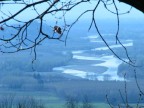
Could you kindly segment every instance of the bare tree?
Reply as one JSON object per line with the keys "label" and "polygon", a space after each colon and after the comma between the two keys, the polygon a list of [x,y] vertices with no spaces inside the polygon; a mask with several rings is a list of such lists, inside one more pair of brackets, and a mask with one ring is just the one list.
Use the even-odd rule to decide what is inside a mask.
{"label": "bare tree", "polygon": [[3,96],[3,97],[0,102],[0,108],[12,108],[13,107],[14,95],[12,94],[8,96]]}
{"label": "bare tree", "polygon": [[[88,13],[91,13],[91,18],[90,20],[91,22],[89,26],[89,30],[94,26],[99,35],[103,41],[112,53],[118,58],[124,62],[133,66],[135,66],[133,60],[130,58],[126,48],[121,42],[119,39],[119,33],[120,21],[119,16],[125,14],[129,13],[133,7],[141,11],[142,12],[144,12],[144,1],[142,0],[118,0],[119,1],[117,4],[117,0],[65,0],[34,0],[9,1],[5,2],[5,0],[1,0],[0,5],[1,9],[0,10],[1,19],[0,17],[0,34],[1,32],[0,41],[0,52],[3,53],[14,53],[26,50],[29,50],[34,52],[34,57],[33,61],[36,60],[37,54],[37,46],[49,39],[50,40],[58,40],[66,43],[68,35],[71,29],[78,21],[84,15]],[[103,7],[103,8],[107,10],[107,11],[116,15],[117,23],[117,28],[116,32],[115,37],[116,44],[120,44],[124,49],[126,54],[129,61],[127,61],[118,56],[114,51],[109,45],[103,36],[98,27],[96,17],[95,15],[98,8],[102,3]],[[93,9],[86,9],[81,13],[77,16],[76,20],[71,23],[70,23],[66,20],[67,14],[68,13],[73,9],[80,5],[85,4],[91,4],[89,3],[94,3],[95,5]],[[51,29],[52,34],[44,30],[44,24],[49,21],[48,18],[53,16],[55,24],[56,25],[52,26],[48,25]],[[131,5],[130,9],[125,12],[121,13],[118,8],[119,2],[121,2]],[[14,12],[10,12],[10,11],[7,12],[2,8],[6,5],[13,5],[13,9],[16,6],[21,5],[22,7]],[[40,22],[39,23],[35,29],[34,27],[34,32],[36,32],[34,37],[31,37],[29,27],[36,21]],[[45,5],[46,8],[40,11],[39,12],[39,7]],[[59,21],[63,22],[63,26],[59,26],[58,23]],[[23,20],[19,18],[22,14],[25,18]],[[137,85],[141,93],[142,95],[143,93],[140,88],[137,82]],[[26,18],[30,15],[28,14],[34,14],[34,16],[32,17]],[[111,10],[108,6],[112,6],[115,7]],[[6,32],[10,32],[9,33],[8,35],[2,35]],[[29,12],[27,15],[25,11]],[[137,81],[137,77],[136,80]]]}
{"label": "bare tree", "polygon": [[[39,0],[41,1],[33,0],[27,0],[11,1],[5,2],[5,0],[1,0],[0,5],[1,3],[1,7],[0,14],[1,14],[0,25],[0,32],[10,31],[10,35],[8,36],[2,35],[0,38],[0,51],[3,53],[13,53],[25,50],[31,50],[33,51],[35,55],[33,60],[35,60],[37,56],[36,50],[38,45],[45,41],[43,40],[51,39],[58,40],[66,43],[67,37],[71,29],[84,14],[91,13],[91,23],[89,26],[89,31],[93,25],[94,26],[99,35],[102,39],[103,41],[115,56],[124,62],[134,66],[134,63],[129,56],[126,48],[121,42],[118,37],[119,33],[119,15],[128,13],[131,11],[131,7],[127,12],[121,13],[120,13],[117,5],[117,0],[65,0],[67,1],[61,0]],[[117,16],[117,30],[115,35],[116,39],[116,44],[120,44],[125,50],[127,57],[129,61],[126,61],[117,55],[104,38],[98,28],[95,14],[97,9],[101,4],[103,4],[104,8]],[[74,22],[70,23],[67,22],[66,17],[67,13],[68,13],[79,5],[85,4],[89,4],[91,3],[95,4],[94,8],[89,10],[90,9],[85,9],[81,14],[80,12],[76,19]],[[144,3],[143,0],[135,1],[137,0],[120,0],[118,1],[126,3],[138,9],[143,12],[144,12],[144,8],[143,7]],[[47,19],[52,16],[56,19],[56,21],[55,26],[49,26],[51,27],[51,31],[53,31],[53,34],[44,31],[44,23],[49,20]],[[11,5],[15,8],[16,5],[22,5],[22,8],[18,9],[17,11],[12,13],[10,12],[5,12],[2,8],[5,5]],[[38,21],[40,25],[37,25],[37,29],[33,31],[38,33],[32,38],[31,39],[29,28],[32,24],[34,21]],[[25,20],[21,19],[19,19],[19,16],[24,15],[22,16],[27,17],[30,15],[26,15],[25,11],[29,11],[29,14],[35,14],[34,16],[29,18]],[[46,5],[44,10],[40,11],[39,10],[39,6],[44,6],[42,5]],[[58,23],[60,20],[63,22],[63,26],[59,27]],[[109,9],[109,5],[114,7],[113,10]],[[10,23],[13,22],[15,23]],[[57,34],[59,35],[54,35]]]}
{"label": "bare tree", "polygon": [[32,97],[28,97],[18,98],[14,96],[16,95],[11,94],[10,95],[4,96],[0,99],[0,108],[45,108],[44,104],[39,100],[36,100],[36,99]]}
{"label": "bare tree", "polygon": [[34,99],[36,98],[28,97],[24,97],[24,98],[17,102],[16,104],[16,108],[45,108],[44,104],[42,103],[41,102],[41,101]]}
{"label": "bare tree", "polygon": [[67,96],[66,99],[66,103],[65,104],[66,108],[78,108],[79,106],[78,98],[73,96]]}
{"label": "bare tree", "polygon": [[89,100],[87,95],[84,95],[82,104],[82,108],[94,108],[94,107],[90,101]]}

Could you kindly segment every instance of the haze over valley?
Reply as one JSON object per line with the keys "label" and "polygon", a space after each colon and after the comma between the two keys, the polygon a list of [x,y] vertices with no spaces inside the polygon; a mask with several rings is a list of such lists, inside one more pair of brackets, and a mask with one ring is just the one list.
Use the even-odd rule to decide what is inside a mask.
{"label": "haze over valley", "polygon": [[[115,105],[122,102],[121,96],[118,94],[120,89],[123,95],[125,93],[124,82],[127,81],[128,97],[130,103],[136,103],[138,96],[138,91],[137,86],[135,82],[135,70],[137,73],[137,77],[140,85],[144,84],[143,83],[143,79],[144,75],[143,71],[144,57],[144,51],[142,47],[144,44],[143,32],[144,26],[138,22],[138,24],[121,24],[122,26],[119,33],[119,38],[124,47],[122,47],[118,42],[116,45],[115,34],[116,25],[113,22],[101,21],[100,30],[102,35],[108,44],[111,49],[121,58],[126,61],[128,61],[128,55],[136,66],[142,66],[140,67],[134,67],[122,61],[113,54],[105,44],[101,38],[96,32],[94,26],[88,33],[86,28],[87,23],[82,24],[74,26],[71,30],[66,41],[66,43],[61,41],[48,39],[38,46],[36,50],[37,54],[36,59],[33,63],[34,53],[30,50],[9,54],[5,54],[1,53],[0,59],[0,96],[12,94],[16,94],[16,97],[29,96],[29,95],[41,100],[48,105],[55,108],[59,108],[50,103],[62,105],[65,103],[66,96],[80,97],[77,99],[81,100],[85,94],[96,107],[95,103],[101,103],[106,104],[107,108],[109,108],[105,99],[105,96],[108,95],[111,103]],[[34,22],[32,26],[30,26],[29,31],[29,35],[32,40],[36,33],[31,31],[36,31],[38,22]],[[49,35],[53,35],[53,29],[46,24],[45,23],[44,29]],[[5,32],[0,31],[0,35],[5,35],[9,36],[8,30],[3,31]],[[63,39],[61,40],[65,41],[65,33]],[[144,90],[143,85],[140,89]],[[58,36],[56,33],[54,36]],[[26,47],[22,45],[21,47]]]}

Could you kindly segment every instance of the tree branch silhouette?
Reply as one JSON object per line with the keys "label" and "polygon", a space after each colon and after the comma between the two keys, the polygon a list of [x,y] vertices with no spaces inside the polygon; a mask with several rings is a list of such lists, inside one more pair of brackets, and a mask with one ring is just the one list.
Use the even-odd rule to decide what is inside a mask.
{"label": "tree branch silhouette", "polygon": [[[90,30],[94,24],[95,29],[102,40],[108,48],[113,54],[116,57],[122,61],[130,65],[135,67],[134,61],[131,59],[128,53],[127,49],[122,43],[119,38],[120,20],[119,16],[125,14],[129,13],[131,11],[132,7],[134,7],[142,12],[144,12],[144,1],[142,0],[119,0],[117,1],[123,2],[130,5],[130,9],[123,13],[120,12],[116,3],[116,0],[77,0],[79,1],[73,0],[68,0],[64,2],[59,0],[47,0],[33,1],[25,2],[25,0],[21,0],[20,2],[16,1],[12,2],[0,2],[0,8],[5,5],[13,5],[17,4],[20,5],[24,5],[24,7],[19,10],[18,9],[16,13],[4,12],[1,8],[0,11],[1,16],[0,23],[0,32],[3,32],[7,30],[11,31],[9,36],[5,36],[5,35],[0,36],[0,52],[3,53],[14,53],[22,51],[29,50],[33,51],[34,55],[34,57],[32,61],[32,64],[37,58],[37,46],[38,46],[48,39],[51,40],[57,40],[61,42],[65,42],[65,46],[70,31],[72,28],[84,14],[91,13],[91,18],[90,20],[91,22],[88,30]],[[96,12],[98,8],[102,3],[105,9],[116,16],[117,23],[117,27],[115,35],[115,38],[116,44],[120,44],[125,51],[128,61],[120,57],[110,46],[100,31],[98,26],[97,23],[96,16]],[[60,27],[62,30],[60,34],[56,37],[54,34],[58,32],[55,32],[54,27],[51,27],[52,29],[53,34],[48,33],[44,31],[45,16],[46,18],[48,14],[54,17],[59,21],[60,19],[63,20],[63,26]],[[67,23],[66,18],[66,14],[79,5],[83,4],[84,3],[90,3],[92,2],[96,3],[95,4],[94,8],[89,10],[90,9],[87,9],[78,15],[75,21],[69,24]],[[22,20],[17,18],[21,13],[22,15],[24,11],[29,9],[33,9],[34,10],[30,10],[35,13],[35,17],[28,20]],[[32,39],[30,35],[29,34],[29,28],[32,24],[35,21],[39,21],[39,23],[37,31],[37,35]],[[120,90],[119,91],[119,92],[124,104],[128,107],[129,107],[128,99],[127,94],[127,84],[125,80],[125,93],[126,99],[124,99]],[[142,95],[144,95],[143,91],[141,89],[137,80],[136,71],[135,74],[136,83],[140,93],[139,99],[137,105],[137,107],[139,107],[139,103]],[[37,11],[37,6],[43,4],[44,2],[47,6],[48,7],[41,12]],[[107,94],[106,97],[107,101],[111,108],[113,108],[108,98]],[[108,8],[110,5],[114,7],[113,10],[112,10]],[[13,21],[17,23],[18,24],[12,24],[9,22]],[[60,13],[62,13],[59,17],[55,16]],[[58,26],[56,21],[56,26]]]}
{"label": "tree branch silhouette", "polygon": [[144,13],[144,1],[142,0],[136,1],[138,0],[120,0],[118,1],[123,2],[132,6]]}
{"label": "tree branch silhouette", "polygon": [[[135,66],[134,63],[129,56],[128,52],[126,48],[121,42],[118,37],[119,33],[120,22],[119,15],[127,14],[131,11],[131,7],[127,12],[121,13],[120,13],[116,3],[116,0],[79,0],[77,1],[73,0],[69,0],[65,2],[58,0],[40,0],[42,1],[29,0],[28,2],[24,0],[20,0],[22,1],[4,2],[5,1],[0,2],[2,8],[3,5],[11,4],[13,5],[15,4],[24,5],[24,7],[18,10],[14,13],[7,13],[0,9],[1,14],[2,14],[0,22],[1,30],[1,32],[5,30],[5,28],[13,29],[16,33],[11,33],[11,36],[6,36],[0,37],[0,51],[3,53],[14,53],[25,50],[29,50],[29,49],[33,50],[35,56],[33,60],[35,60],[37,56],[36,55],[36,46],[40,45],[43,41],[48,39],[53,40],[58,40],[66,43],[67,38],[69,33],[71,29],[77,22],[81,17],[87,13],[92,13],[91,19],[91,23],[89,27],[89,31],[91,29],[92,25],[94,25],[99,35],[105,44],[109,49],[116,57],[124,62],[133,66]],[[104,7],[107,11],[116,15],[117,23],[117,28],[115,36],[116,40],[116,44],[120,44],[123,48],[125,51],[128,61],[125,60],[119,56],[114,51],[109,45],[98,28],[95,16],[97,8],[101,5],[102,3]],[[55,31],[53,31],[53,35],[50,34],[45,32],[43,27],[45,22],[45,18],[48,14],[49,15],[53,16],[58,20],[62,19],[64,23],[63,22],[63,27],[60,27],[61,30],[62,28],[62,32],[58,37],[54,37]],[[72,23],[71,24],[67,24],[66,17],[65,19],[67,13],[74,8],[84,3],[92,3],[92,2],[96,3],[95,8],[90,10],[86,9],[84,12],[80,13],[76,20]],[[31,26],[34,21],[39,21],[37,37],[36,35],[34,38],[35,39],[31,39],[28,32],[28,28]],[[20,15],[25,11],[29,9],[33,9],[32,12],[36,14],[36,16],[35,17],[25,21],[17,18]],[[47,8],[41,12],[38,12],[36,7],[45,3],[47,6]],[[129,4],[134,7],[137,7],[131,3],[131,0],[119,0],[120,2],[124,2]],[[17,25],[9,24],[10,21],[14,21],[19,24]],[[111,5],[115,8],[112,10],[107,7],[110,6]],[[135,1],[137,6],[141,7],[138,2],[139,1]],[[61,16],[57,17],[55,16],[60,13],[62,12]],[[140,8],[136,8],[138,9],[142,11],[142,9]],[[143,3],[143,1],[142,0],[139,2]],[[54,29],[54,26],[50,28]],[[66,36],[63,35],[66,33]],[[65,37],[64,41],[63,37]]]}

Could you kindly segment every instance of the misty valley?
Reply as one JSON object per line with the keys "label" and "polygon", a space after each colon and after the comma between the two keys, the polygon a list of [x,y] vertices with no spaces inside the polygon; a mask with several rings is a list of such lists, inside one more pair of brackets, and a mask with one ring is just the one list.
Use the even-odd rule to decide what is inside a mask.
{"label": "misty valley", "polygon": [[[118,43],[116,44],[115,34],[116,24],[111,21],[110,22],[104,21],[105,22],[100,21],[101,23],[99,28],[104,38],[110,47],[120,57],[124,60],[128,61],[128,55],[131,59],[136,67],[130,65],[122,61],[113,54],[105,44],[101,38],[96,32],[94,27],[88,32],[86,27],[88,22],[77,24],[71,30],[67,38],[66,43],[62,41],[54,40],[47,39],[41,44],[37,46],[36,50],[37,54],[36,56],[36,60],[33,61],[35,53],[30,50],[13,53],[0,53],[0,100],[6,99],[9,100],[13,95],[14,97],[13,102],[15,106],[20,100],[24,101],[27,97],[34,97],[35,101],[43,103],[47,108],[62,108],[67,107],[66,103],[72,99],[75,104],[81,106],[85,97],[92,106],[88,108],[110,108],[108,101],[113,105],[116,106],[119,104],[125,104],[123,99],[127,98],[128,102],[132,104],[130,105],[135,107],[140,97],[139,92],[136,81],[137,81],[142,91],[144,90],[143,82],[144,72],[144,48],[143,50],[144,40],[143,35],[144,25],[139,23],[139,22],[131,24],[129,22],[128,24],[122,23],[119,34],[119,38],[123,46]],[[34,22],[29,28],[29,36],[33,39],[38,22]],[[54,31],[46,23],[43,29],[52,35]],[[8,30],[0,31],[0,36],[9,34]],[[139,103],[143,104],[144,100],[141,99]],[[28,98],[31,102],[33,98]],[[64,36],[61,40],[65,40]],[[2,102],[1,100],[0,105],[1,107]],[[23,45],[20,47],[24,47]]]}

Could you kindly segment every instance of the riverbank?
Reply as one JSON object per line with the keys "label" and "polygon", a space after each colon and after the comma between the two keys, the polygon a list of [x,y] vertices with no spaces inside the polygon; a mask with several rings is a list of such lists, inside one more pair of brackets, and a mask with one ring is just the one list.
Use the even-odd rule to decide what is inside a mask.
{"label": "riverbank", "polygon": [[[103,47],[99,47],[85,50],[76,50],[72,51],[73,57],[73,59],[65,66],[64,66],[53,68],[54,71],[59,71],[63,73],[70,74],[70,75],[91,80],[97,80],[101,81],[108,80],[112,80],[123,81],[124,79],[124,78],[117,75],[117,71],[118,67],[122,62],[122,61],[112,55],[104,54],[100,55],[98,54],[92,55],[91,52],[106,50],[110,50],[109,49],[108,47],[101,46]],[[85,37],[82,39],[89,39],[87,40],[91,43],[100,42],[102,43],[103,41],[100,40],[98,36],[92,35],[90,36]],[[133,45],[133,41],[131,40],[125,40],[124,44],[122,44],[126,47],[134,46]],[[109,46],[111,47],[109,48],[118,48],[123,47],[120,45],[113,44]]]}

